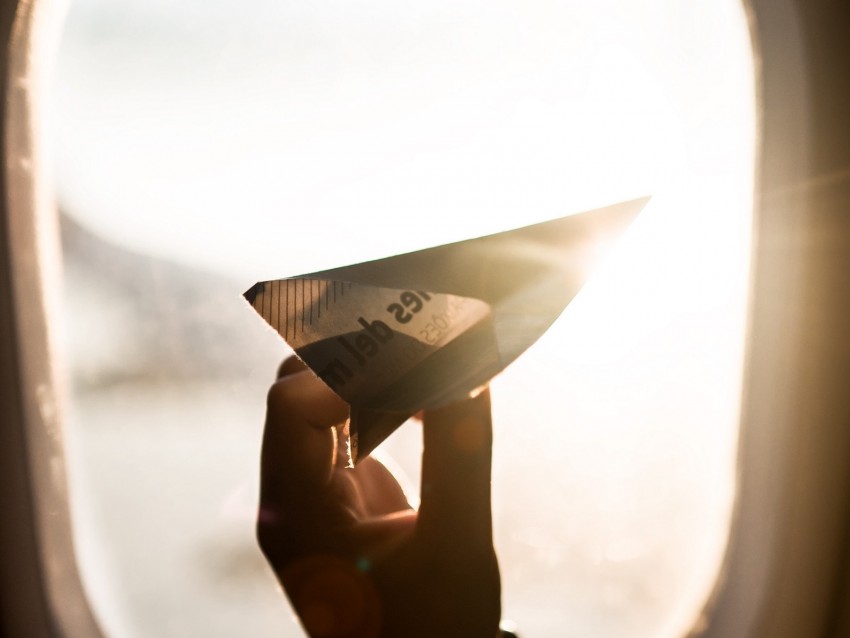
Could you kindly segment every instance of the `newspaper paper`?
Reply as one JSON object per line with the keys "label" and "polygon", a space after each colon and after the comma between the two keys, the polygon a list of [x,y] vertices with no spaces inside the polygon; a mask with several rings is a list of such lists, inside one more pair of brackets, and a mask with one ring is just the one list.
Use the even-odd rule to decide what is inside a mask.
{"label": "newspaper paper", "polygon": [[546,331],[584,284],[590,259],[607,241],[620,235],[649,200],[642,198],[514,230],[345,267],[255,284],[244,295],[253,308],[268,322],[318,376],[351,406],[350,431],[352,461],[362,459],[413,413],[459,400],[488,382],[531,345]]}

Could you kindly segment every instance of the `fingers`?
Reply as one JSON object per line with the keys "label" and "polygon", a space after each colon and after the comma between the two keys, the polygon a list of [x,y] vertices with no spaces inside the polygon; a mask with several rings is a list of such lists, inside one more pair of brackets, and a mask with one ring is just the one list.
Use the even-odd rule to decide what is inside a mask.
{"label": "fingers", "polygon": [[425,412],[423,421],[424,450],[423,455],[421,504],[419,512],[419,527],[426,536],[449,542],[457,547],[488,547],[492,545],[492,520],[490,500],[492,433],[489,393],[486,389],[476,397],[438,409]]}
{"label": "fingers", "polygon": [[344,421],[348,414],[348,405],[308,370],[288,372],[274,384],[268,394],[267,416],[261,455],[261,517],[279,514],[290,508],[303,505],[328,484],[333,468],[336,449],[336,435],[333,426]]}
{"label": "fingers", "polygon": [[307,369],[307,365],[295,355],[291,355],[282,362],[277,371],[277,378],[279,379],[284,377]]}

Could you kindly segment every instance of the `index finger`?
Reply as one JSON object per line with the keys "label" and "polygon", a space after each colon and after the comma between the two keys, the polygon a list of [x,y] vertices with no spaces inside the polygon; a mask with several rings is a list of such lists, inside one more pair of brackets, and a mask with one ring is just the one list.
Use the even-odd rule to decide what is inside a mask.
{"label": "index finger", "polygon": [[261,473],[260,496],[261,508],[265,511],[279,512],[308,498],[327,485],[333,471],[336,449],[336,434],[333,426],[343,423],[348,416],[348,405],[310,371],[304,370],[280,378],[271,388],[268,394],[266,422],[261,453]]}

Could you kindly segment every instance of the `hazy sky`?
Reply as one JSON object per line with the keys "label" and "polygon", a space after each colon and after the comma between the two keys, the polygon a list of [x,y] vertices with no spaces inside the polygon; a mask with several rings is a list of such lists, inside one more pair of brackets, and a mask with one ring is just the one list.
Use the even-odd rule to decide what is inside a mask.
{"label": "hazy sky", "polygon": [[742,53],[741,25],[730,19],[731,3],[658,1],[546,2],[446,0],[425,3],[393,0],[314,2],[269,1],[164,2],[86,0],[72,4],[60,53],[52,104],[56,175],[61,205],[99,234],[128,247],[255,279],[272,278],[468,237],[679,186],[692,175],[726,174],[742,161],[720,135],[745,135],[735,101],[749,78],[733,61]]}

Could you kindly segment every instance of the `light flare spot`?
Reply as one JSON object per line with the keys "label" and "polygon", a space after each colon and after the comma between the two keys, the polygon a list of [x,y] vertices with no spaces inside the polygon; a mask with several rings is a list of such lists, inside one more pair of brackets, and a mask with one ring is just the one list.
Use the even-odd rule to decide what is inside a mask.
{"label": "light flare spot", "polygon": [[376,637],[380,626],[380,603],[373,585],[367,576],[354,563],[336,556],[318,555],[301,559],[287,568],[282,579],[295,608],[308,634],[316,638],[335,636],[361,636],[368,638]]}
{"label": "light flare spot", "polygon": [[333,635],[337,624],[334,609],[329,605],[318,602],[314,602],[300,609],[300,617],[303,625],[307,632],[312,636],[326,636]]}

